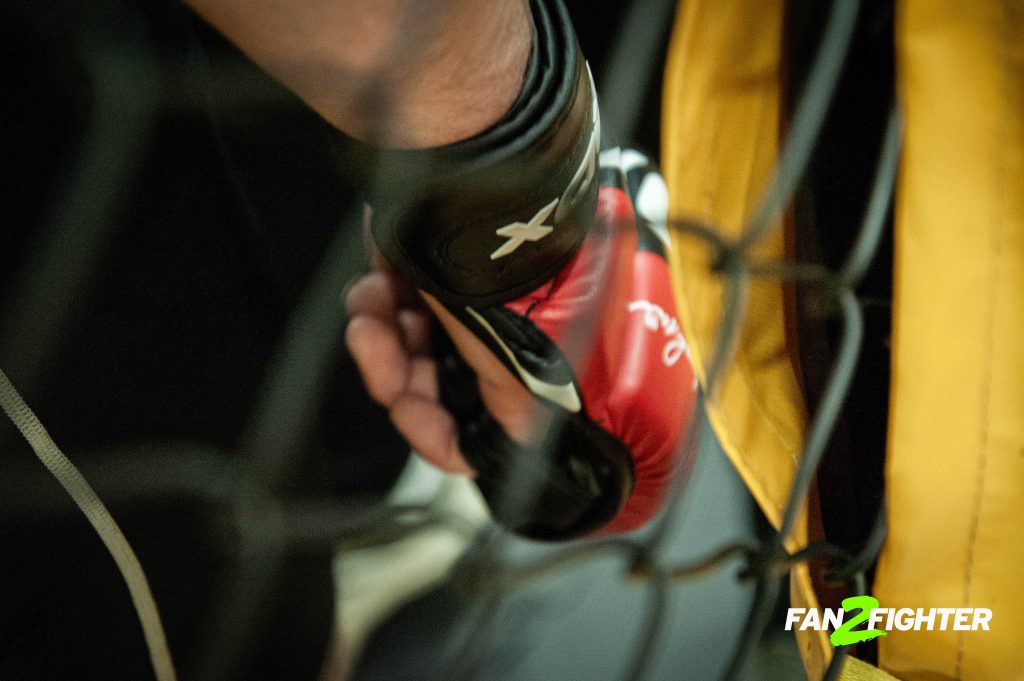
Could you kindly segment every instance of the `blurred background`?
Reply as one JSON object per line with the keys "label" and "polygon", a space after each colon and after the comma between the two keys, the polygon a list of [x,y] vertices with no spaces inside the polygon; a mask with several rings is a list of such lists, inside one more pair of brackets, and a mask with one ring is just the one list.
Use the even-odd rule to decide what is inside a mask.
{"label": "blurred background", "polygon": [[[630,578],[626,555],[593,554],[509,590],[478,588],[494,559],[511,566],[543,559],[559,549],[490,532],[472,486],[413,464],[382,410],[369,401],[343,345],[342,291],[366,266],[357,173],[339,161],[335,132],[177,2],[10,2],[0,8],[4,101],[0,154],[6,164],[0,232],[0,364],[51,433],[108,503],[147,570],[181,678],[192,679],[617,679],[707,679],[721,676],[738,639],[752,597],[750,585],[737,579],[738,559],[695,581],[658,587]],[[100,541],[10,424],[1,420],[0,439],[0,677],[7,679],[146,679],[153,675],[127,591]],[[658,1],[630,16],[631,3],[568,1],[600,92],[607,81],[629,79],[632,65],[617,47],[627,25],[640,32],[652,55],[629,100],[609,103],[607,139],[657,152],[660,74],[673,4]],[[691,561],[730,541],[756,538],[766,526],[706,427],[695,472],[682,502],[671,509],[677,521],[664,558]],[[759,650],[750,678],[801,678],[795,647],[779,625]]]}

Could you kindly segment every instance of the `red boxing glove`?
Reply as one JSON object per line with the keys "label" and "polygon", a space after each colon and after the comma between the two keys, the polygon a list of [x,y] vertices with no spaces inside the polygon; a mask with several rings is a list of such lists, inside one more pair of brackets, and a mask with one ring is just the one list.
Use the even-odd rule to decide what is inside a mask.
{"label": "red boxing glove", "polygon": [[[608,278],[591,350],[577,370],[588,417],[622,441],[631,454],[635,484],[622,509],[603,530],[609,532],[635,529],[653,517],[661,506],[668,483],[678,465],[692,471],[694,451],[680,451],[695,408],[697,384],[690,361],[687,343],[680,329],[666,258],[668,241],[664,226],[667,215],[645,215],[637,209],[642,201],[649,210],[667,211],[664,182],[643,155],[631,150],[612,150],[601,155],[601,184],[596,222],[602,223],[555,285],[539,299],[531,302],[530,295],[507,306],[528,317],[558,343],[569,327],[572,311],[594,306],[588,299],[599,286],[602,274]],[[610,258],[595,257],[597,239],[609,239]],[[600,260],[614,263],[609,272],[600,273]]]}
{"label": "red boxing glove", "polygon": [[[581,248],[561,272],[531,293],[500,305],[480,310],[468,307],[458,316],[499,355],[532,393],[555,409],[556,416],[544,443],[530,447],[513,442],[488,415],[476,395],[474,377],[454,354],[441,363],[442,398],[460,424],[460,445],[468,461],[477,469],[479,485],[499,521],[525,535],[543,539],[562,539],[598,531],[605,533],[635,529],[653,517],[661,507],[669,480],[679,467],[692,470],[695,451],[681,451],[695,408],[697,386],[683,333],[679,327],[665,255],[668,240],[664,230],[665,189],[662,180],[638,151],[613,149],[602,153],[596,217]],[[643,204],[648,214],[635,209]]]}
{"label": "red boxing glove", "polygon": [[598,169],[600,126],[596,95],[563,6],[558,0],[530,0],[535,29],[532,54],[521,94],[503,119],[475,138],[437,149],[376,153],[377,181],[369,198],[375,207],[372,230],[377,247],[397,273],[444,304],[549,410],[550,419],[538,441],[515,443],[482,406],[475,377],[451,346],[438,349],[441,399],[458,423],[460,450],[477,472],[476,481],[499,524],[536,539],[559,539],[636,528],[657,513],[673,470],[692,467],[693,452],[679,452],[693,413],[696,386],[678,323],[664,253],[668,241],[655,223],[633,208],[660,192],[664,214],[664,185],[642,155],[628,151],[605,151]]}

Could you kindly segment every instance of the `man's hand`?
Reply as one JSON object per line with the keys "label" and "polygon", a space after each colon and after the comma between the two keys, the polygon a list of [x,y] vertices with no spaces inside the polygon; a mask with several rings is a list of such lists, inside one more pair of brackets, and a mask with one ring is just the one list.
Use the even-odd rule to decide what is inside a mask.
{"label": "man's hand", "polygon": [[[636,207],[659,205],[660,179],[643,155],[629,150],[612,150],[602,155],[598,207],[583,246],[554,278],[526,295],[496,305],[450,306],[407,284],[383,264],[355,284],[346,298],[351,317],[347,340],[371,395],[389,409],[393,422],[417,451],[444,470],[477,473],[477,483],[500,525],[537,539],[561,539],[637,528],[658,512],[675,470],[686,474],[693,464],[693,451],[681,448],[695,405],[695,384],[677,314],[665,258],[665,235],[659,232],[660,218]],[[431,338],[429,316],[436,317],[453,342],[458,359],[441,337]]]}
{"label": "man's hand", "polygon": [[473,473],[459,449],[457,427],[453,417],[440,403],[436,361],[431,352],[431,317],[439,320],[467,363],[476,372],[481,396],[489,411],[511,437],[524,442],[529,436],[535,401],[524,387],[480,340],[428,294],[419,293],[384,267],[380,265],[349,288],[345,303],[350,319],[346,334],[346,341],[371,396],[388,409],[391,420],[415,451],[435,465],[449,472]]}
{"label": "man's hand", "polygon": [[[187,0],[196,11],[340,130],[381,147],[368,162],[351,140],[338,142],[371,171],[366,199],[376,210],[371,230],[377,248],[403,280],[436,297],[418,293],[382,267],[355,284],[347,299],[351,320],[346,337],[371,395],[387,408],[395,425],[422,456],[450,471],[477,472],[477,482],[499,524],[534,538],[559,539],[635,528],[656,514],[674,469],[692,466],[692,456],[678,449],[692,414],[692,374],[679,357],[684,348],[663,254],[644,245],[645,233],[634,219],[633,183],[623,183],[634,169],[613,162],[610,182],[598,192],[599,110],[595,90],[565,9],[559,0],[446,0],[443,8],[414,0],[355,0],[331,3],[266,0],[257,12],[240,0]],[[431,355],[432,314],[447,331],[456,348],[440,347],[441,365]]]}

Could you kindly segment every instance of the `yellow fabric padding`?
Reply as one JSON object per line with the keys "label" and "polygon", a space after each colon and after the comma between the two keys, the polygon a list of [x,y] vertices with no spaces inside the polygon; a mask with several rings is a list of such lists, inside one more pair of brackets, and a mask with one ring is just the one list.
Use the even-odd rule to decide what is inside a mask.
{"label": "yellow fabric padding", "polygon": [[[722,233],[736,235],[761,196],[773,169],[778,143],[779,113],[779,49],[781,37],[782,2],[753,0],[697,1],[683,3],[667,63],[662,167],[669,188],[671,220],[692,220],[714,226]],[[800,448],[805,422],[800,394],[785,348],[782,289],[776,282],[761,282],[751,287],[747,318],[737,352],[717,400],[707,408],[723,445],[772,522],[777,524]],[[674,282],[683,301],[682,312],[696,369],[704,385],[721,318],[723,285],[720,276],[708,271],[715,253],[708,243],[672,228]],[[763,246],[764,255],[781,255],[784,247],[781,230],[776,229]],[[782,452],[779,462],[749,455],[757,451]]]}
{"label": "yellow fabric padding", "polygon": [[897,681],[897,679],[884,671],[858,659],[852,657],[848,657],[843,667],[841,675],[841,681]]}
{"label": "yellow fabric padding", "polygon": [[991,631],[895,632],[880,640],[880,664],[902,679],[963,679],[978,681],[1024,678],[1024,655],[1019,637],[1024,628],[1024,529],[1024,148],[1024,5],[1018,0],[903,0],[897,10],[898,87],[906,122],[905,144],[896,201],[894,350],[887,477],[889,532],[873,591],[884,607],[985,607],[993,609]]}
{"label": "yellow fabric padding", "polygon": [[[735,237],[756,206],[770,180],[778,152],[780,120],[780,69],[784,2],[780,0],[685,0],[678,13],[666,68],[662,161],[670,196],[671,219],[699,221]],[[770,521],[779,525],[807,425],[801,393],[787,350],[782,285],[773,281],[758,281],[750,286],[746,318],[737,351],[716,399],[705,406],[721,444]],[[708,270],[714,252],[705,242],[673,228],[672,272],[697,374],[705,384],[723,307],[721,278]],[[820,678],[832,651],[824,632],[800,631],[798,641],[804,664],[812,678]],[[818,607],[805,565],[793,570],[790,594],[794,607]],[[784,255],[783,231],[777,228],[761,246],[759,256],[779,258]],[[788,548],[806,544],[806,519],[800,519]]]}

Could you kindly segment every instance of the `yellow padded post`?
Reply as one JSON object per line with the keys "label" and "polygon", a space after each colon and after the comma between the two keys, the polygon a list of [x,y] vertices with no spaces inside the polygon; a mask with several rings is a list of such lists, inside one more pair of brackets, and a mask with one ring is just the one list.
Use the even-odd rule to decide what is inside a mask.
{"label": "yellow padded post", "polygon": [[[677,16],[667,64],[664,102],[662,163],[670,195],[670,218],[705,223],[735,237],[755,208],[772,175],[779,145],[781,52],[784,3],[779,0],[685,0]],[[715,399],[705,405],[721,444],[768,518],[778,527],[807,427],[802,397],[787,349],[783,286],[775,281],[756,281],[750,286],[746,319],[735,356]],[[715,254],[707,243],[673,228],[673,270],[675,289],[682,302],[682,315],[697,373],[705,384],[722,312],[722,279],[708,270]],[[832,652],[824,632],[798,632],[801,655],[811,678],[820,678]],[[806,566],[799,566],[792,573],[791,598],[795,607],[818,607]],[[760,245],[759,256],[780,259],[784,254],[784,234],[779,227]],[[801,518],[788,546],[791,550],[806,542],[806,518]]]}
{"label": "yellow padded post", "polygon": [[885,607],[991,607],[991,631],[895,632],[880,640],[880,665],[902,679],[932,681],[943,679],[998,680],[1024,678],[1021,632],[1024,628],[1024,591],[1020,587],[1024,558],[1024,176],[1024,5],[1018,0],[904,0],[897,7],[898,88],[906,123],[903,159],[896,201],[894,348],[887,481],[889,531],[873,593]]}

